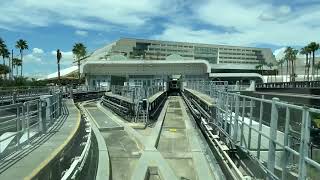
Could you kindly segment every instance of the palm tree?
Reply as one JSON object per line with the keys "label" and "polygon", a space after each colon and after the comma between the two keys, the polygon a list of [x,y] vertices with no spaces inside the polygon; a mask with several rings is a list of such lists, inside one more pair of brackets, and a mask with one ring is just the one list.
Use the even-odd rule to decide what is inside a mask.
{"label": "palm tree", "polygon": [[309,73],[308,75],[306,74],[310,72],[307,71],[308,66],[309,62],[308,64],[309,57],[308,59],[309,55],[308,57],[309,53],[309,49],[308,46],[304,46],[306,47],[301,48],[300,53],[301,54],[306,56],[305,67],[304,80],[306,80],[306,75],[307,75],[307,79],[309,82]]}
{"label": "palm tree", "polygon": [[[2,56],[6,53],[4,52],[6,48],[5,42],[1,39],[3,38],[0,38],[0,39],[0,56]],[[5,62],[4,57],[3,59],[3,66],[4,68]],[[4,72],[4,69],[2,69],[2,72]]]}
{"label": "palm tree", "polygon": [[22,62],[21,59],[17,58],[13,58],[12,60],[12,64],[15,69],[16,67],[16,76],[18,76],[18,67],[21,66],[22,66]]}
{"label": "palm tree", "polygon": [[[256,65],[255,68],[256,70],[260,70],[261,71],[262,70],[262,66],[264,65],[260,64],[258,65]],[[260,72],[260,74],[261,74],[261,73]]]}
{"label": "palm tree", "polygon": [[9,73],[10,71],[10,70],[9,66],[1,64],[0,65],[0,73],[1,75],[5,75]]}
{"label": "palm tree", "polygon": [[5,62],[5,58],[9,58],[10,57],[10,53],[8,49],[5,47],[2,49],[1,48],[1,52],[0,52],[3,59],[3,65],[7,64]]}
{"label": "palm tree", "polygon": [[87,53],[86,51],[86,47],[81,43],[76,43],[73,47],[72,51],[76,59],[78,67],[78,72],[79,84],[80,82],[80,64],[81,59],[85,57]]}
{"label": "palm tree", "polygon": [[[274,64],[270,63],[265,64],[268,65],[266,66],[270,68],[271,71],[273,67],[273,65]],[[272,73],[270,76],[272,82]],[[269,76],[268,75],[268,77],[269,77]]]}
{"label": "palm tree", "polygon": [[15,48],[16,47],[18,50],[19,48],[21,59],[20,58],[21,62],[21,76],[22,78],[23,64],[23,50],[25,50],[29,48],[26,40],[20,39],[16,42]]}
{"label": "palm tree", "polygon": [[292,50],[292,48],[291,47],[287,47],[285,51],[284,50],[285,56],[286,57],[284,57],[286,61],[286,81],[287,79],[287,75],[288,77],[290,66],[289,68],[290,64],[290,54]]}
{"label": "palm tree", "polygon": [[309,47],[310,46],[307,46],[308,48],[309,57],[308,61],[307,72],[308,77],[307,78],[309,82],[310,79],[310,69],[311,65],[310,61],[311,61],[312,52],[310,48]]}
{"label": "palm tree", "polygon": [[315,69],[315,51],[316,51],[320,48],[319,44],[315,42],[311,42],[308,46],[309,47],[311,52],[312,52],[312,76],[313,78],[311,79],[314,79]]}
{"label": "palm tree", "polygon": [[[285,59],[286,59],[288,64],[290,65],[288,66],[287,64],[287,68],[289,67],[290,69],[290,81],[295,81],[295,75],[296,77],[295,70],[295,65],[296,57],[299,51],[294,49],[290,47],[286,47],[288,48],[285,51]],[[287,70],[288,72],[288,69]]]}
{"label": "palm tree", "polygon": [[62,57],[62,55],[59,49],[57,51],[57,58],[58,72],[58,83],[60,86],[60,61]]}
{"label": "palm tree", "polygon": [[283,75],[283,64],[285,63],[285,59],[283,58],[279,60],[277,64],[279,66],[280,66],[281,82],[282,80],[283,82],[283,77],[282,79]]}
{"label": "palm tree", "polygon": [[317,78],[315,79],[319,80],[319,72],[320,66],[320,62],[318,62],[315,67],[316,69],[317,74]]}
{"label": "palm tree", "polygon": [[[3,65],[6,65],[5,60],[5,58],[10,58],[10,54],[9,50],[5,47],[4,46],[1,50],[1,52],[0,52],[3,59]],[[10,73],[10,68],[8,65],[9,71]],[[5,77],[7,77],[7,74],[5,74]]]}
{"label": "palm tree", "polygon": [[6,45],[5,44],[5,43],[1,37],[0,40],[0,54],[2,50]]}
{"label": "palm tree", "polygon": [[299,50],[295,49],[293,49],[291,61],[292,61],[292,73],[293,71],[292,81],[295,81],[295,77],[298,75],[294,72],[297,72],[295,71],[296,67],[297,54],[299,53]]}

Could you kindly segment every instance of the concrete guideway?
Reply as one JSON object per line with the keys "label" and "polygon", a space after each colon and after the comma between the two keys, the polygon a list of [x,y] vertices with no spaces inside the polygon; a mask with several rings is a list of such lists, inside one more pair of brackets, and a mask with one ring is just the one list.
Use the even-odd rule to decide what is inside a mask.
{"label": "concrete guideway", "polygon": [[[185,105],[180,97],[171,97],[166,102],[156,122],[153,127],[144,129],[135,129],[128,123],[105,107],[98,103],[94,113],[92,113],[95,106],[91,103],[89,107],[85,107],[90,113],[91,119],[96,122],[99,121],[111,120],[115,123],[123,126],[123,130],[119,129],[111,129],[107,131],[100,130],[100,133],[104,138],[108,149],[112,171],[112,179],[129,179],[133,180],[140,179],[179,179],[183,178],[192,179],[215,179],[214,173],[209,164],[206,156],[200,144],[198,132],[194,126],[190,123],[190,119],[187,114]],[[180,111],[179,115],[175,115],[176,111]],[[111,127],[113,123],[106,123]],[[100,114],[101,112],[105,114],[105,117]],[[178,105],[177,108],[171,106]]]}
{"label": "concrete guideway", "polygon": [[181,97],[177,96],[178,97],[169,97],[169,102],[160,138],[159,140],[158,149],[160,152],[169,163],[175,172],[180,178],[193,179],[214,179],[213,173],[210,168],[206,158],[202,149],[199,142],[199,136],[195,128],[191,124],[190,119],[186,111],[186,106],[185,106]]}

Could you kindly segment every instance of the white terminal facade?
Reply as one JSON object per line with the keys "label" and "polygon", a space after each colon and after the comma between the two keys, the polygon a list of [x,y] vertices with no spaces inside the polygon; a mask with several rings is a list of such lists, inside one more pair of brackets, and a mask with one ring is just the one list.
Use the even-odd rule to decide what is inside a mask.
{"label": "white terminal facade", "polygon": [[[163,82],[171,75],[180,75],[187,80],[201,80],[205,79],[234,81],[239,80],[247,81],[252,80],[261,80],[261,76],[256,68],[256,65],[270,63],[276,64],[276,60],[270,48],[263,48],[245,47],[195,43],[164,41],[126,38],[125,38],[110,44],[102,48],[97,50],[90,55],[83,64],[81,70],[82,74],[86,79],[87,85],[96,86],[103,82],[110,84],[116,84],[125,82],[131,85],[154,85]],[[270,68],[264,67],[265,70]]]}

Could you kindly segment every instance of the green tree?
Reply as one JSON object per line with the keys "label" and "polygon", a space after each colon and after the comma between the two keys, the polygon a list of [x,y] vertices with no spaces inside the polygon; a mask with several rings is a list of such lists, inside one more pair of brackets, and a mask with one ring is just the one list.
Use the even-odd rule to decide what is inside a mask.
{"label": "green tree", "polygon": [[[279,66],[280,66],[280,70],[281,78],[282,76],[283,77],[283,65],[285,63],[285,59],[283,58],[281,59],[277,62],[278,67]],[[283,80],[283,78],[282,78],[281,79],[282,82]]]}
{"label": "green tree", "polygon": [[17,58],[13,58],[12,60],[13,66],[16,70],[16,77],[18,77],[18,67],[21,66],[22,66],[22,62],[21,59]]}
{"label": "green tree", "polygon": [[285,51],[284,50],[285,55],[284,58],[286,62],[286,79],[287,81],[287,76],[290,74],[291,75],[290,71],[289,73],[290,65],[290,54],[292,50],[292,48],[291,47],[287,47]]}
{"label": "green tree", "polygon": [[[6,65],[5,60],[7,57],[9,60],[10,56],[10,53],[6,47],[1,50],[1,55],[3,59],[3,65]],[[9,72],[8,73],[10,72],[10,66],[8,65],[7,67],[9,68]],[[5,77],[7,77],[7,73],[6,72]]]}
{"label": "green tree", "polygon": [[76,59],[76,60],[78,67],[78,72],[79,84],[80,82],[80,69],[81,61],[84,57],[85,59],[86,53],[87,55],[86,46],[85,48],[84,44],[80,43],[75,43],[75,45],[73,47],[72,51]]}
{"label": "green tree", "polygon": [[7,64],[5,62],[6,57],[7,58],[10,58],[10,54],[9,50],[5,47],[2,49],[1,50],[1,55],[3,59],[3,65]]}
{"label": "green tree", "polygon": [[[274,65],[272,64],[274,63],[268,63],[266,64],[267,66],[268,67],[270,68],[270,71],[271,71]],[[272,80],[272,71],[271,74],[269,73],[271,72],[267,73],[270,74],[270,76],[271,82]],[[268,75],[268,77],[269,77],[269,76]]]}
{"label": "green tree", "polygon": [[18,50],[19,48],[21,64],[20,67],[21,65],[21,72],[20,76],[22,77],[23,67],[23,51],[29,48],[29,47],[26,40],[20,39],[16,42],[15,48],[16,47]]}
{"label": "green tree", "polygon": [[5,46],[6,46],[4,41],[1,37],[0,40],[0,54],[2,50]]}
{"label": "green tree", "polygon": [[[3,65],[6,65],[5,59],[10,57],[10,54],[4,41],[0,38],[0,56],[2,56],[3,60]],[[4,76],[5,78],[7,74],[4,74]],[[8,65],[9,69],[9,73],[10,72],[10,68]]]}
{"label": "green tree", "polygon": [[285,58],[289,64],[290,72],[290,81],[295,81],[296,74],[295,73],[295,65],[296,57],[299,51],[291,47],[287,47],[287,49],[285,51]]}
{"label": "green tree", "polygon": [[0,65],[0,73],[1,75],[5,75],[9,73],[10,71],[10,70],[9,66],[1,64]]}
{"label": "green tree", "polygon": [[260,71],[260,74],[262,74],[262,69],[263,65],[261,64],[258,65],[257,66],[256,64],[255,69]]}
{"label": "green tree", "polygon": [[307,77],[307,81],[309,81],[309,71],[310,65],[309,58],[310,48],[308,46],[304,46],[306,47],[301,48],[300,53],[301,54],[306,56],[305,67],[305,68],[304,80],[306,80],[306,76]]}
{"label": "green tree", "polygon": [[318,62],[315,67],[316,69],[317,74],[317,78],[315,79],[319,80],[319,72],[320,66],[320,62]]}
{"label": "green tree", "polygon": [[58,72],[58,84],[60,85],[61,84],[60,75],[60,61],[62,57],[62,54],[58,48],[57,53],[57,58]]}
{"label": "green tree", "polygon": [[320,48],[319,44],[315,42],[311,42],[308,46],[309,47],[311,52],[312,52],[312,79],[314,79],[315,71],[315,52]]}

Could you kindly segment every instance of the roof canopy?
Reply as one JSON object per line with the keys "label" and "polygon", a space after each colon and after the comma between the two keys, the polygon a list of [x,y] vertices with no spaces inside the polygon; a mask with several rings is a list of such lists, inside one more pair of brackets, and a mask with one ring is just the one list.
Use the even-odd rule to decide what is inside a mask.
{"label": "roof canopy", "polygon": [[84,64],[81,69],[81,73],[95,75],[171,75],[175,74],[192,75],[199,75],[210,74],[211,68],[208,62],[204,60],[136,60],[118,61],[114,61],[108,60],[110,61],[89,61]]}

